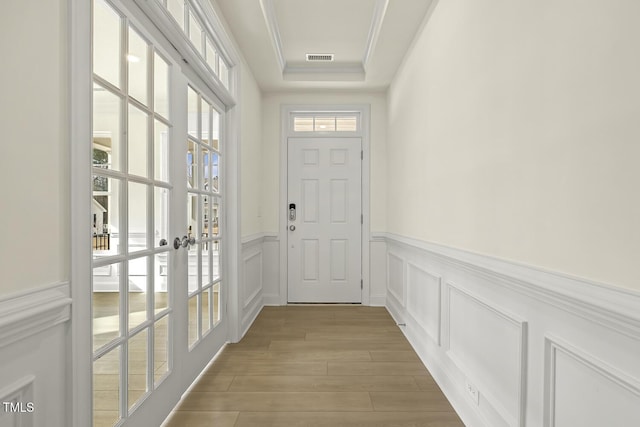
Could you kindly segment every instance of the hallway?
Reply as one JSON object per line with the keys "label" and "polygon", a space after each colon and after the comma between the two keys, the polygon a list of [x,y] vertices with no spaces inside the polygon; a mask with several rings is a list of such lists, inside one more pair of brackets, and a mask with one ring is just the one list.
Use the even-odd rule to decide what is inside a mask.
{"label": "hallway", "polygon": [[432,426],[445,427],[464,426],[385,308],[375,307],[333,305],[329,306],[300,306],[264,307],[245,337],[238,344],[228,344],[213,364],[208,367],[165,422],[163,427],[208,426],[337,426],[341,425],[384,426]]}

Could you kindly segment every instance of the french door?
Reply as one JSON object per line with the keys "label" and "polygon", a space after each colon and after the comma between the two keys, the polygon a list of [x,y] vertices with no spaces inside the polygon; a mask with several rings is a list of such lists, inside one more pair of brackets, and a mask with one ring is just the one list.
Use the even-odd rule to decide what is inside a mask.
{"label": "french door", "polygon": [[207,90],[169,55],[155,33],[121,4],[104,0],[93,0],[92,200],[92,328],[93,426],[156,426],[180,397],[193,378],[226,339],[226,331],[220,326],[224,317],[221,268],[223,187],[221,180],[224,110]]}

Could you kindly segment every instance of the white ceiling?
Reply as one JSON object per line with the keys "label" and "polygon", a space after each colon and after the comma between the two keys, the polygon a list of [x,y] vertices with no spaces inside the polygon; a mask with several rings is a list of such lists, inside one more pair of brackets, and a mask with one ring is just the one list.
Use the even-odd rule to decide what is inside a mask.
{"label": "white ceiling", "polygon": [[[211,0],[217,4],[261,88],[266,92],[302,89],[337,89],[382,90],[388,86],[423,20],[432,0]],[[310,63],[305,60],[305,53],[336,55],[334,61],[326,63]]]}

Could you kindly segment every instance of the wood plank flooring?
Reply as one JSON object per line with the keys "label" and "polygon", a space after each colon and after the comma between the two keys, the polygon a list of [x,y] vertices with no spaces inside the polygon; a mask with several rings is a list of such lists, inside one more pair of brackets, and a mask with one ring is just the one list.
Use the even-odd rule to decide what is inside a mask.
{"label": "wood plank flooring", "polygon": [[283,307],[265,307],[241,342],[228,345],[213,364],[209,367],[164,423],[162,427],[191,427],[306,426],[390,426],[459,427],[463,424],[388,313],[385,308],[354,306],[287,306]]}

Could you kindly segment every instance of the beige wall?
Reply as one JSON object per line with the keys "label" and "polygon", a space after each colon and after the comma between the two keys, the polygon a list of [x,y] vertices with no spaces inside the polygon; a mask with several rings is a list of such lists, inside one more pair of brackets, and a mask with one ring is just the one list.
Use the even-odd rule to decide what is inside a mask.
{"label": "beige wall", "polygon": [[37,0],[16,1],[4,2],[0,22],[1,33],[0,48],[4,59],[0,71],[2,94],[0,98],[0,197],[0,264],[3,268],[0,283],[0,296],[69,280],[69,190],[69,147],[67,121],[67,20],[66,0],[35,1]]}
{"label": "beige wall", "polygon": [[386,227],[386,194],[382,189],[386,188],[386,119],[387,115],[386,94],[382,93],[372,93],[368,94],[355,92],[325,93],[311,92],[309,93],[270,93],[263,96],[262,112],[263,116],[263,147],[262,151],[263,171],[263,218],[264,230],[268,232],[278,232],[278,221],[280,196],[279,189],[280,150],[281,138],[281,106],[289,104],[326,104],[330,105],[345,104],[369,104],[371,108],[370,146],[371,154],[371,196],[370,200],[371,212],[371,231],[383,231]]}
{"label": "beige wall", "polygon": [[241,131],[240,129],[241,152],[240,158],[241,170],[241,233],[243,237],[263,232],[262,213],[262,180],[263,168],[261,92],[246,62],[241,64],[240,109]]}
{"label": "beige wall", "polygon": [[614,0],[605,3],[593,0],[522,1],[516,2],[501,1],[441,0],[407,56],[389,91],[388,230],[394,233],[530,264],[622,287],[640,289],[640,141],[640,24],[640,1]]}

